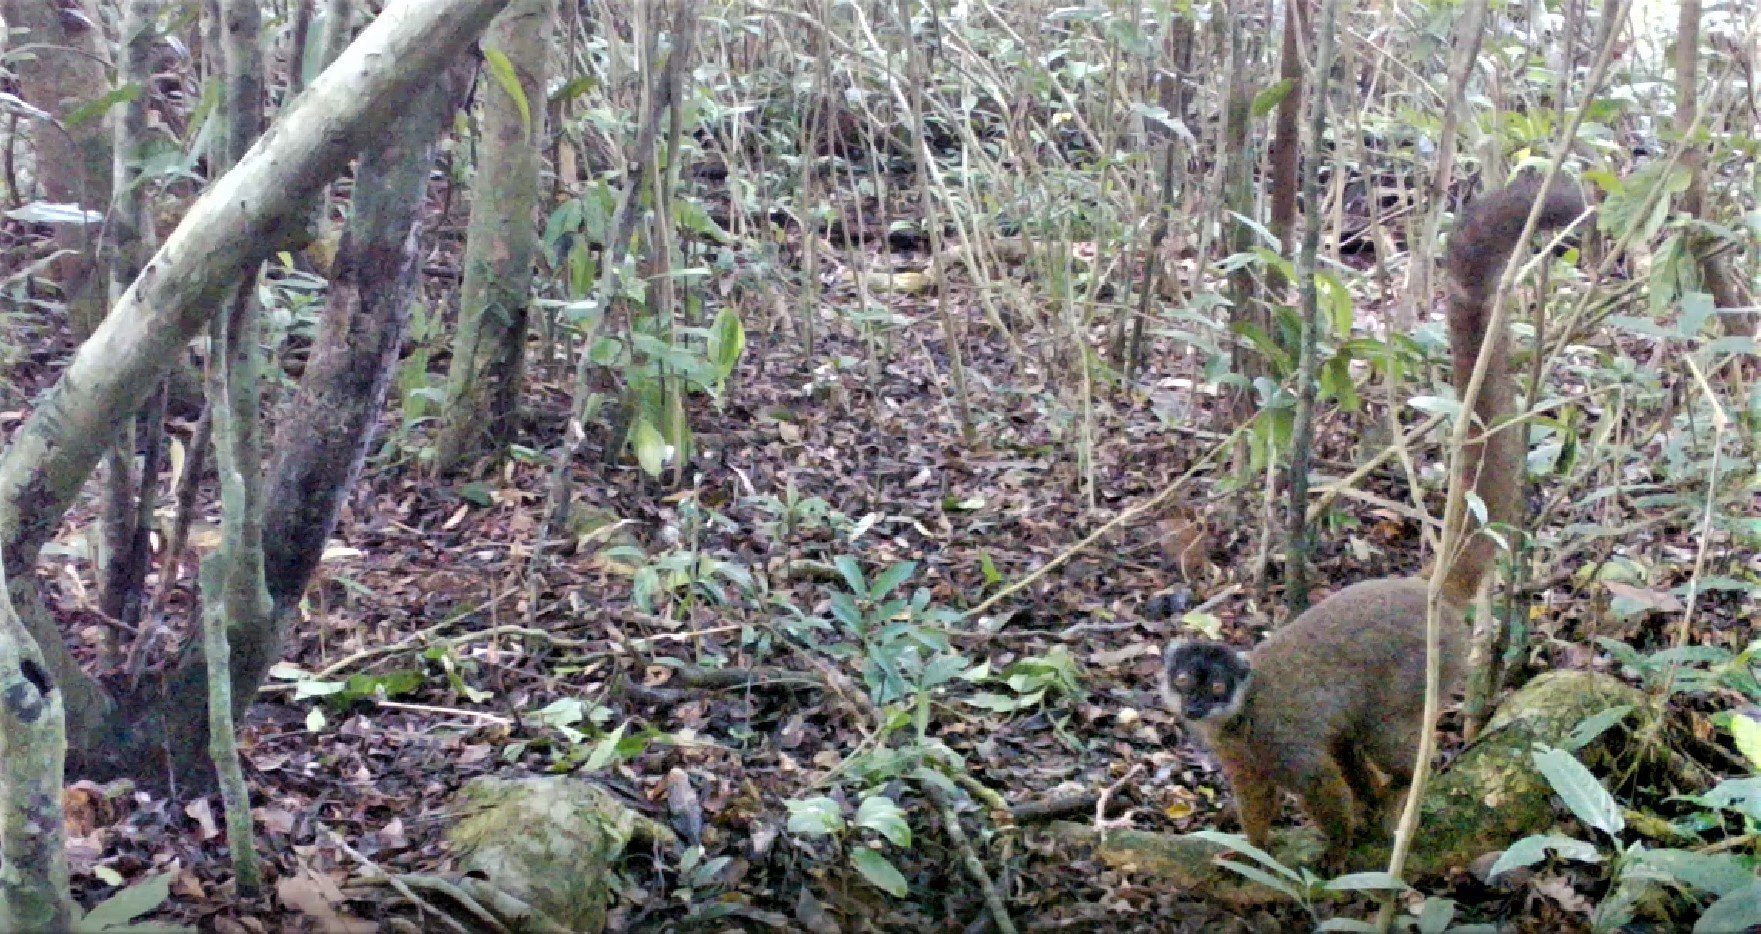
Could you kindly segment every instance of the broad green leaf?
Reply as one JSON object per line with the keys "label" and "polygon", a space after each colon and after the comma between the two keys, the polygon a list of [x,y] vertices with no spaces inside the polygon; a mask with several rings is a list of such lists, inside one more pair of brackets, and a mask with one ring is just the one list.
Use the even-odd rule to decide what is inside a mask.
{"label": "broad green leaf", "polygon": [[1694,934],[1726,934],[1746,931],[1761,923],[1761,879],[1742,888],[1724,895],[1707,908],[1693,928]]}
{"label": "broad green leaf", "polygon": [[81,931],[100,931],[126,925],[135,918],[159,908],[169,896],[170,873],[161,873],[140,881],[118,892],[94,907],[81,921],[78,926]]}
{"label": "broad green leaf", "polygon": [[1510,870],[1531,866],[1543,860],[1549,851],[1555,852],[1562,858],[1592,863],[1601,861],[1602,857],[1592,844],[1562,835],[1551,834],[1530,836],[1516,841],[1499,856],[1487,874],[1490,879]]}
{"label": "broad green leaf", "polygon": [[1595,777],[1569,752],[1560,749],[1547,748],[1534,752],[1533,761],[1565,804],[1581,821],[1612,836],[1621,832],[1625,827],[1625,821],[1616,802]]}
{"label": "broad green leaf", "polygon": [[1730,721],[1730,729],[1737,748],[1749,762],[1752,769],[1761,771],[1761,723],[1743,714],[1734,714]]}
{"label": "broad green leaf", "polygon": [[1337,276],[1330,272],[1321,271],[1316,273],[1318,309],[1327,321],[1335,338],[1342,340],[1350,337],[1355,318],[1352,297],[1349,289]]}
{"label": "broad green leaf", "polygon": [[1021,701],[1017,697],[985,692],[972,695],[962,699],[969,705],[1001,713],[1013,712],[1023,706]]}
{"label": "broad green leaf", "polygon": [[844,579],[851,592],[859,598],[867,599],[870,595],[869,588],[859,565],[854,558],[846,555],[839,555],[834,560],[834,564]]}
{"label": "broad green leaf", "polygon": [[1429,897],[1425,901],[1417,919],[1416,926],[1419,934],[1444,934],[1454,917],[1457,906],[1455,901],[1447,898]]}
{"label": "broad green leaf", "polygon": [[340,694],[346,689],[346,684],[342,682],[330,681],[322,681],[310,679],[297,682],[295,688],[295,696],[296,700]]}
{"label": "broad green leaf", "polygon": [[523,136],[528,140],[532,139],[533,123],[530,104],[519,81],[512,63],[499,49],[486,46],[483,50],[486,65],[497,86],[509,97],[519,111],[521,118]]}
{"label": "broad green leaf", "polygon": [[837,802],[827,796],[817,796],[803,800],[791,800],[784,802],[789,811],[787,828],[790,832],[811,836],[833,834],[842,831],[846,826],[841,809]]}
{"label": "broad green leaf", "polygon": [[870,598],[877,601],[883,599],[915,572],[917,566],[915,561],[903,561],[890,566],[877,577],[870,587]]}
{"label": "broad green leaf", "polygon": [[1695,291],[1682,294],[1678,300],[1680,311],[1677,335],[1683,338],[1692,338],[1697,336],[1708,319],[1714,314],[1715,308],[1711,294]]}
{"label": "broad green leaf", "polygon": [[1453,398],[1438,396],[1417,396],[1408,400],[1408,404],[1412,407],[1427,414],[1440,415],[1452,417],[1460,415],[1461,406],[1459,401]]}
{"label": "broad green leaf", "polygon": [[628,726],[627,721],[597,743],[583,766],[584,770],[590,773],[599,771],[610,765],[617,755],[619,745]]}
{"label": "broad green leaf", "polygon": [[732,373],[744,350],[746,341],[742,323],[738,314],[730,307],[724,307],[718,314],[707,335],[707,352],[720,377],[725,380]]}
{"label": "broad green leaf", "polygon": [[1367,871],[1343,875],[1326,883],[1326,889],[1338,891],[1404,891],[1410,888],[1407,884],[1384,871]]}
{"label": "broad green leaf", "polygon": [[859,806],[855,822],[859,826],[874,830],[880,833],[896,846],[907,848],[911,845],[911,831],[905,819],[904,811],[889,797],[877,794],[864,799]]}
{"label": "broad green leaf", "polygon": [[901,873],[880,853],[872,849],[864,847],[855,850],[851,855],[851,861],[864,878],[892,896],[902,898],[907,894],[907,882]]}
{"label": "broad green leaf", "polygon": [[1730,853],[1703,853],[1674,849],[1644,850],[1634,856],[1633,863],[1659,873],[1704,892],[1719,896],[1728,895],[1756,881],[1756,873],[1749,860]]}
{"label": "broad green leaf", "polygon": [[1632,705],[1619,705],[1585,718],[1580,722],[1566,739],[1564,748],[1574,751],[1582,748],[1595,740],[1603,733],[1626,718],[1634,709]]}
{"label": "broad green leaf", "polygon": [[1302,901],[1301,892],[1297,887],[1255,866],[1226,859],[1217,859],[1218,864],[1247,878],[1283,894],[1295,901]]}
{"label": "broad green leaf", "polygon": [[645,473],[652,477],[659,477],[670,456],[670,448],[662,435],[645,416],[638,416],[632,429],[631,440],[638,462]]}
{"label": "broad green leaf", "polygon": [[1251,105],[1251,113],[1254,118],[1260,118],[1271,112],[1275,108],[1293,91],[1297,84],[1297,78],[1284,78],[1256,94]]}
{"label": "broad green leaf", "polygon": [[70,130],[102,116],[115,104],[131,103],[141,95],[143,89],[140,84],[131,82],[115,88],[100,97],[77,106],[64,117],[62,122]]}
{"label": "broad green leaf", "polygon": [[1246,837],[1238,834],[1227,834],[1214,831],[1197,831],[1188,836],[1209,842],[1249,857],[1299,884],[1303,881],[1299,872],[1284,865],[1268,853],[1249,842]]}
{"label": "broad green leaf", "polygon": [[1621,315],[1610,316],[1605,320],[1608,325],[1643,336],[1663,340],[1673,336],[1670,330],[1647,318]]}

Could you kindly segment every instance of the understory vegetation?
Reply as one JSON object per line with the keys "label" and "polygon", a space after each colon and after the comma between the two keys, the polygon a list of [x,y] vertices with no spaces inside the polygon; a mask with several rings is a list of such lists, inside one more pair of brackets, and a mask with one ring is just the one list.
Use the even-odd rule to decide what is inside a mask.
{"label": "understory vegetation", "polygon": [[[180,770],[178,716],[129,722],[165,734],[126,764],[83,753],[76,694],[68,692],[67,856],[76,900],[117,917],[252,930],[440,923],[385,879],[450,871],[449,800],[473,777],[566,774],[590,780],[664,832],[624,850],[605,877],[609,930],[1373,930],[1380,920],[1415,930],[1739,930],[1761,921],[1761,641],[1761,416],[1757,17],[1753,4],[1306,0],[1227,5],[1159,0],[516,0],[525,32],[492,25],[464,108],[446,107],[413,211],[409,297],[359,463],[313,543],[278,537],[273,516],[320,484],[276,481],[314,408],[310,380],[336,367],[324,334],[346,281],[364,308],[399,278],[357,258],[375,160],[364,155],[208,316],[234,323],[185,342],[109,431],[100,468],[34,551],[16,550],[35,505],[0,466],[6,583],[26,629],[39,611],[122,716],[201,682],[203,612],[230,614],[237,743],[267,887],[241,898],[222,799]],[[1523,258],[1509,296],[1527,452],[1527,520],[1501,538],[1484,713],[1546,671],[1598,672],[1636,690],[1524,753],[1549,790],[1548,824],[1447,869],[1393,878],[1377,864],[1336,880],[1237,838],[1226,785],[1156,691],[1163,644],[1197,631],[1247,647],[1305,603],[1351,582],[1425,568],[1442,528],[1453,422],[1439,260],[1459,206],[1518,172],[1556,170],[1590,192],[1594,214]],[[161,242],[234,161],[219,27],[244,1],[87,2],[96,29],[47,38],[22,21],[37,0],[8,0],[0,266],[0,430],[12,459],[79,348]],[[376,10],[337,0],[253,1],[269,130]],[[1260,898],[1223,898],[1108,852],[1112,831],[1200,836]],[[80,194],[49,182],[132,106],[142,108],[124,186]],[[48,49],[86,36],[102,82],[41,100]],[[250,675],[239,642],[254,606],[271,652]],[[1441,770],[1473,748],[1454,709],[1443,719]],[[255,567],[264,596],[215,570]],[[253,553],[237,510],[257,515]]]}

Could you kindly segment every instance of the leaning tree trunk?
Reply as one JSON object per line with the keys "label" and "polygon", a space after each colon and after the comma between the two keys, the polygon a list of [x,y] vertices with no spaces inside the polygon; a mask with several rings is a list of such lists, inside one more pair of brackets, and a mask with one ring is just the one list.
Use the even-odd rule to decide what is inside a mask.
{"label": "leaning tree trunk", "polygon": [[[350,158],[407,110],[414,95],[457,57],[507,0],[402,0],[383,13],[285,113],[282,120],[227,174],[212,184],[88,341],[0,455],[0,559],[11,572],[6,587],[63,695],[75,764],[98,774],[138,774],[141,763],[159,761],[160,739],[142,730],[159,718],[118,720],[114,701],[76,663],[42,601],[34,573],[37,558],[122,423],[133,416],[189,340],[199,332],[243,269],[294,243],[314,194],[345,168]],[[234,651],[266,653],[268,633],[241,633]],[[254,695],[255,682],[234,686],[241,701]]]}
{"label": "leaning tree trunk", "polygon": [[[482,92],[483,141],[480,149],[465,250],[459,321],[449,369],[446,402],[436,443],[435,470],[447,474],[473,454],[504,446],[511,436],[511,422],[522,381],[532,267],[538,245],[535,211],[539,195],[539,149],[544,133],[546,73],[555,0],[514,0],[485,35],[486,52],[493,54]],[[519,88],[506,85],[498,61],[510,66]]]}
{"label": "leaning tree trunk", "polygon": [[[359,472],[396,366],[417,284],[419,219],[436,143],[469,87],[475,64],[461,56],[389,132],[382,144],[365,152],[358,167],[349,219],[335,261],[327,305],[298,390],[286,406],[272,443],[262,526],[262,564],[271,610],[246,629],[229,629],[235,712],[242,713],[281,651],[287,629],[335,524],[344,498]],[[148,727],[130,733],[140,739],[162,734],[179,781],[202,781],[209,720],[204,700],[207,666],[199,645],[189,644],[166,679],[166,691],[150,685],[138,703]]]}

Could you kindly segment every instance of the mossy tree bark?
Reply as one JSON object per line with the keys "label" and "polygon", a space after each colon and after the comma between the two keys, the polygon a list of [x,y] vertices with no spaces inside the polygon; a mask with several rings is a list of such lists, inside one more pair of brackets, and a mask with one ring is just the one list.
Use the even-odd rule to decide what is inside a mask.
{"label": "mossy tree bark", "polygon": [[20,621],[4,591],[8,568],[0,561],[0,764],[0,786],[6,791],[0,801],[0,861],[6,868],[0,876],[0,930],[68,930],[72,926],[72,908],[61,801],[66,735],[61,693],[56,691],[34,639]]}
{"label": "mossy tree bark", "polygon": [[[116,717],[117,703],[73,660],[43,603],[31,569],[121,423],[133,416],[188,341],[198,333],[238,279],[238,272],[289,246],[304,224],[309,202],[369,140],[381,139],[440,70],[452,64],[506,0],[401,3],[377,18],[230,172],[214,182],[148,264],[0,455],[0,559],[13,572],[6,581],[14,606],[42,650],[44,665],[63,694],[75,767],[93,775],[134,774],[147,783],[167,777],[137,775],[141,762],[162,761],[157,750],[170,748],[180,781],[200,786],[212,781],[204,759],[205,715],[197,726],[182,721],[203,702],[201,665],[185,657],[165,682],[128,704],[129,718]],[[277,625],[233,634],[234,691],[239,703],[247,703],[280,643]],[[278,555],[266,554],[278,616],[300,596],[274,577]],[[278,551],[288,546],[274,537],[282,531],[272,524],[265,531]]]}
{"label": "mossy tree bark", "polygon": [[556,0],[514,0],[491,25],[483,43],[489,59],[481,92],[483,130],[464,255],[458,330],[453,345],[445,405],[436,442],[434,466],[438,474],[450,473],[475,454],[501,449],[509,441],[523,374],[532,268],[538,245],[539,146],[544,136],[547,66]]}

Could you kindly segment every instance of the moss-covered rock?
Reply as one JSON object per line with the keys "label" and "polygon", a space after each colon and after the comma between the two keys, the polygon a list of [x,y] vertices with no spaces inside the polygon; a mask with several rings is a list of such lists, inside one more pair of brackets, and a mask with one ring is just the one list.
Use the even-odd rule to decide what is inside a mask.
{"label": "moss-covered rock", "polygon": [[609,894],[608,872],[633,836],[671,838],[671,832],[636,813],[599,785],[569,776],[542,776],[515,779],[479,778],[462,787],[453,805],[456,822],[446,835],[458,857],[458,868],[467,874],[481,873],[490,883],[544,917],[535,924],[519,919],[502,919],[518,930],[543,930],[557,927],[583,933],[603,930]]}

